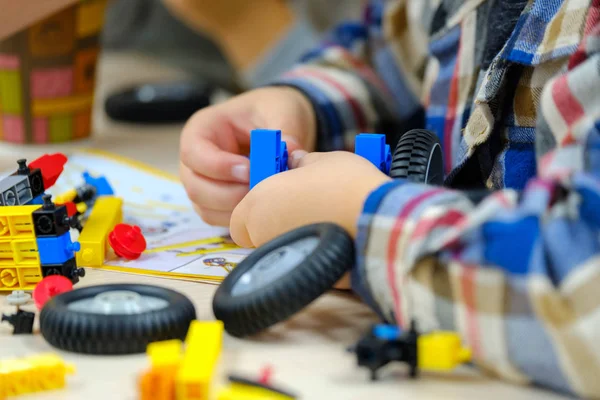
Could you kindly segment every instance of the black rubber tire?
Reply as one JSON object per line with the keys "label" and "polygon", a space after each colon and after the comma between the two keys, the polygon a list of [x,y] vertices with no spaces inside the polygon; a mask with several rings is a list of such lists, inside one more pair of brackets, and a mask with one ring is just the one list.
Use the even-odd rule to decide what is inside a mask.
{"label": "black rubber tire", "polygon": [[[115,355],[145,353],[148,343],[172,339],[184,340],[191,322],[196,318],[196,311],[191,301],[182,294],[172,290],[156,286],[133,284],[112,284],[86,287],[63,293],[53,298],[42,308],[39,321],[41,333],[47,342],[54,347],[71,352],[100,355]],[[130,315],[105,315],[73,311],[66,308],[71,302],[112,290],[122,290],[133,291],[143,295],[154,296],[165,300],[169,303],[166,308]]]}
{"label": "black rubber tire", "polygon": [[400,139],[394,152],[389,175],[395,179],[405,179],[414,182],[426,183],[434,185],[443,185],[444,179],[443,157],[439,140],[436,134],[430,131],[421,129],[415,129],[405,133]]}
{"label": "black rubber tire", "polygon": [[[235,268],[219,286],[213,299],[213,311],[217,319],[223,322],[225,330],[231,335],[237,337],[251,336],[287,319],[304,308],[335,285],[355,263],[355,252],[353,240],[346,231],[337,225],[329,223],[319,223],[305,226],[287,233],[267,243],[254,251]],[[260,260],[272,251],[302,239],[318,235],[320,241],[314,251],[299,264],[278,279],[253,292],[237,296],[232,295],[232,291],[237,281]]]}

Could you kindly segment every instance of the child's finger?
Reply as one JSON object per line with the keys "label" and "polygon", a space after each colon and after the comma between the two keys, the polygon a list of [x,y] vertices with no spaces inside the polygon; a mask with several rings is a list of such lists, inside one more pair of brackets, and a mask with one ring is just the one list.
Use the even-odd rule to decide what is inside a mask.
{"label": "child's finger", "polygon": [[249,183],[249,160],[244,156],[228,152],[221,149],[214,143],[208,140],[199,137],[193,144],[183,140],[181,146],[181,162],[195,172],[214,179],[244,183]]}
{"label": "child's finger", "polygon": [[194,203],[213,210],[220,211],[231,211],[239,203],[249,190],[248,185],[243,183],[229,183],[215,180],[199,175],[182,165],[180,171],[181,180],[190,199]]}
{"label": "child's finger", "polygon": [[212,226],[228,227],[230,222],[231,216],[231,212],[216,211],[200,207],[201,206],[194,205],[194,209],[204,222]]}
{"label": "child's finger", "polygon": [[244,200],[232,211],[229,228],[231,238],[239,247],[250,248],[254,246],[247,228],[247,220],[249,208],[248,207],[249,202]]}

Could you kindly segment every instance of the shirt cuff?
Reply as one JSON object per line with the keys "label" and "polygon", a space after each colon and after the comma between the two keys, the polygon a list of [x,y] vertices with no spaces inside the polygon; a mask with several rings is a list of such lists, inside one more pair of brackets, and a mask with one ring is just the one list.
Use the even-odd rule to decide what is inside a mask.
{"label": "shirt cuff", "polygon": [[370,193],[365,202],[363,207],[363,211],[358,221],[358,231],[355,243],[356,251],[356,262],[354,267],[351,272],[351,288],[367,305],[375,311],[384,322],[389,323],[396,323],[392,319],[388,317],[376,300],[368,281],[369,278],[366,271],[367,256],[366,255],[369,242],[372,237],[371,232],[373,219],[380,209],[382,202],[390,192],[404,184],[406,182],[399,179],[386,183]]}

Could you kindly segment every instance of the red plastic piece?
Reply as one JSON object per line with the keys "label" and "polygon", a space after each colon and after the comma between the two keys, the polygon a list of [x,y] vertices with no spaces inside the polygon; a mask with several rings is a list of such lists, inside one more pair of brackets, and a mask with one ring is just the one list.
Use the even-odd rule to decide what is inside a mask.
{"label": "red plastic piece", "polygon": [[108,239],[110,245],[117,256],[130,260],[134,260],[140,257],[146,248],[146,241],[139,227],[121,223],[116,225],[112,232],[109,234]]}
{"label": "red plastic piece", "polygon": [[41,171],[44,183],[44,187],[46,190],[53,186],[63,171],[68,158],[63,153],[55,153],[53,154],[46,154],[33,161],[28,165],[30,169],[34,169],[39,168]]}
{"label": "red plastic piece", "polygon": [[39,311],[41,310],[48,300],[55,296],[65,292],[71,291],[73,288],[72,282],[67,278],[61,275],[51,275],[42,279],[36,286],[33,291],[32,296],[35,304]]}
{"label": "red plastic piece", "polygon": [[259,380],[259,383],[266,386],[269,386],[270,384],[271,379],[273,371],[271,366],[266,366],[262,371],[261,376]]}
{"label": "red plastic piece", "polygon": [[78,212],[77,205],[73,202],[70,201],[63,204],[55,203],[58,205],[65,205],[67,209],[67,214],[70,218],[71,217],[75,216]]}

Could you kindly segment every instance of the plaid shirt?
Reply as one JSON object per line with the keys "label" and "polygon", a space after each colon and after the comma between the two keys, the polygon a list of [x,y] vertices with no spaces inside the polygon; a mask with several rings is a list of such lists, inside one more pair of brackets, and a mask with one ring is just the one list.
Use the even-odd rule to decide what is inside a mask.
{"label": "plaid shirt", "polygon": [[[448,329],[458,331],[473,351],[475,365],[513,382],[534,384],[585,397],[600,397],[600,180],[600,0],[532,0],[528,1],[444,0],[391,0],[370,2],[362,21],[339,26],[330,39],[275,83],[299,88],[312,100],[319,122],[318,151],[352,149],[354,136],[361,132],[388,132],[390,144],[409,128],[422,127],[435,131],[441,140],[448,174],[446,188],[396,181],[381,186],[368,197],[359,221],[358,262],[353,274],[353,288],[385,319],[405,327],[414,318],[421,329]],[[497,190],[477,206],[453,187],[482,186]]]}

